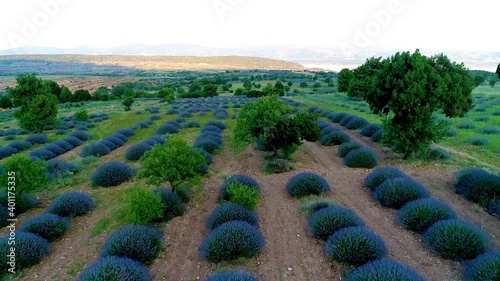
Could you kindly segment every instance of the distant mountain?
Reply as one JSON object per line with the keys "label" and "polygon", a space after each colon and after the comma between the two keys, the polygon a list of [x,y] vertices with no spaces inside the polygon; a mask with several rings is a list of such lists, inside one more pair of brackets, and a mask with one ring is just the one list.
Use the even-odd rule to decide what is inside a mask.
{"label": "distant mountain", "polygon": [[[14,49],[0,50],[0,55],[53,54],[111,55],[146,56],[197,56],[201,57],[222,56],[241,56],[258,57],[291,61],[301,64],[307,67],[317,67],[339,71],[343,67],[353,68],[361,64],[368,58],[374,56],[388,57],[396,51],[391,50],[371,49],[345,49],[330,47],[308,47],[287,45],[283,46],[251,46],[243,48],[217,48],[186,44],[171,44],[159,45],[131,44],[108,48],[98,48],[86,46],[75,48],[64,49],[43,47],[25,47]],[[456,62],[464,62],[467,68],[494,71],[500,60],[500,52],[463,52],[440,50],[428,50],[421,52],[427,55],[432,55],[438,53],[444,53]]]}

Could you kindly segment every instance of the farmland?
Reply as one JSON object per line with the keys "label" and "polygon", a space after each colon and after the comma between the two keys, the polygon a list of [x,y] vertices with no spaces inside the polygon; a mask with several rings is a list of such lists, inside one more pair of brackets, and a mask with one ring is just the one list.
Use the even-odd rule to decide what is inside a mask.
{"label": "farmland", "polygon": [[[9,275],[7,280],[74,280],[91,271],[87,269],[102,260],[113,235],[133,220],[128,216],[130,199],[137,195],[139,185],[146,194],[165,192],[172,195],[178,185],[166,180],[154,185],[143,175],[149,153],[132,160],[131,151],[142,144],[151,152],[165,142],[173,148],[175,141],[204,149],[214,157],[207,162],[207,170],[187,179],[184,184],[191,198],[178,204],[186,208],[162,214],[170,218],[146,223],[160,233],[163,247],[136,266],[149,273],[152,280],[204,280],[213,274],[230,270],[243,270],[261,280],[343,280],[358,269],[359,263],[346,258],[343,263],[325,255],[325,246],[335,242],[315,234],[311,222],[314,215],[303,211],[316,200],[323,199],[351,214],[358,219],[356,226],[377,236],[381,255],[411,268],[428,280],[463,280],[465,260],[448,258],[425,243],[428,237],[403,227],[399,220],[401,206],[413,200],[406,200],[396,207],[381,199],[383,194],[372,191],[365,180],[383,166],[397,167],[402,179],[424,189],[420,200],[428,198],[437,199],[451,208],[456,218],[469,221],[479,227],[487,242],[488,250],[498,249],[500,245],[500,221],[493,210],[470,201],[455,191],[455,172],[465,168],[481,168],[494,178],[500,171],[500,133],[495,133],[500,127],[500,88],[481,85],[473,90],[474,106],[463,118],[448,118],[438,112],[436,116],[449,124],[451,133],[433,146],[444,150],[449,156],[436,159],[413,158],[406,160],[381,143],[360,133],[367,124],[382,124],[381,116],[372,114],[367,103],[337,91],[337,74],[327,72],[257,71],[219,71],[170,74],[170,79],[152,81],[143,77],[121,77],[108,84],[102,81],[111,78],[89,77],[73,89],[84,88],[92,92],[101,86],[112,88],[113,84],[144,82],[149,88],[134,89],[145,95],[158,91],[160,86],[177,82],[175,89],[190,92],[194,81],[222,76],[229,80],[219,85],[220,95],[215,97],[178,98],[170,102],[158,97],[136,97],[130,111],[124,111],[122,99],[65,103],[59,104],[58,125],[44,128],[42,134],[48,138],[42,143],[36,142],[20,151],[3,157],[2,164],[19,155],[42,156],[48,162],[58,159],[73,165],[73,169],[54,175],[44,187],[34,188],[32,194],[38,198],[38,204],[17,217],[18,227],[31,218],[50,211],[59,196],[73,192],[83,192],[94,202],[82,215],[69,216],[69,225],[62,235],[50,243],[50,247],[41,260],[14,275]],[[296,111],[317,113],[317,124],[347,138],[374,153],[377,162],[375,167],[350,168],[345,158],[338,155],[340,143],[305,141],[293,155],[293,170],[281,173],[265,171],[267,153],[254,144],[242,145],[236,138],[237,117],[246,103],[256,103],[258,99],[233,94],[250,82],[250,89],[261,89],[279,80],[289,87],[281,99]],[[255,253],[226,260],[204,248],[222,230],[207,228],[207,221],[214,220],[211,214],[232,199],[220,200],[238,174],[246,176],[241,182],[256,189],[255,205],[245,205],[256,217],[245,213],[249,223],[239,221],[236,229],[247,229],[248,245]],[[14,108],[0,112],[2,132],[1,146],[6,147],[15,142],[27,141],[31,134],[19,128],[13,114]],[[329,187],[308,196],[295,196],[288,186],[305,171],[321,177]],[[123,181],[113,176],[99,178],[97,169],[116,161],[126,165],[131,173],[114,173],[124,175]],[[46,157],[46,150],[52,151],[53,145],[77,137],[82,143]],[[351,119],[364,118],[363,128],[347,129],[348,122],[336,121],[334,115],[341,113]],[[83,109],[89,113],[89,120],[78,121],[74,115]],[[486,139],[483,145],[471,145],[474,136]],[[42,76],[64,84],[64,76]],[[0,229],[1,236],[10,233],[6,226]],[[148,210],[154,206],[144,204],[141,209]],[[221,89],[228,83],[232,84],[228,90]],[[208,145],[206,139],[216,140]],[[187,160],[180,157],[177,163]]]}

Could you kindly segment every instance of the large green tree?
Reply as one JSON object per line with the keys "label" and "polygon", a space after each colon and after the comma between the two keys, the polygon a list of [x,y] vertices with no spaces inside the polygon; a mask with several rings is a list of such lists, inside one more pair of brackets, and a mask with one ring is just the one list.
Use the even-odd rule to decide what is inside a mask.
{"label": "large green tree", "polygon": [[203,97],[214,97],[219,95],[218,88],[219,87],[215,84],[208,84],[203,86],[203,90],[202,93]]}
{"label": "large green tree", "polygon": [[21,127],[34,132],[41,132],[45,126],[55,124],[57,120],[58,107],[57,106],[58,101],[55,95],[51,94],[48,86],[43,80],[38,78],[34,75],[21,75],[16,77],[17,85],[15,88],[11,88],[9,93],[13,100],[14,106],[19,107],[19,111],[16,111],[15,116],[18,120]]}
{"label": "large green tree", "polygon": [[64,103],[73,101],[73,95],[70,89],[65,86],[62,86],[61,88],[61,92],[59,100],[60,100],[60,102]]}
{"label": "large green tree", "polygon": [[341,92],[348,92],[349,88],[349,85],[351,81],[354,77],[354,72],[349,69],[345,68],[341,70],[338,75],[338,91]]}
{"label": "large green tree", "polygon": [[384,121],[385,131],[383,141],[390,147],[403,154],[403,158],[407,158],[414,153],[423,151],[429,147],[431,143],[436,141],[444,136],[444,124],[436,122],[432,114],[441,108],[447,117],[463,116],[472,106],[471,94],[473,87],[473,81],[464,65],[451,62],[445,55],[439,55],[429,58],[422,56],[418,50],[412,54],[408,52],[399,53],[380,62],[380,67],[373,77],[368,79],[370,86],[365,93],[364,98],[374,112],[385,115]]}
{"label": "large green tree", "polygon": [[82,89],[80,89],[75,91],[73,97],[73,101],[77,102],[88,101],[92,99],[92,97],[90,94],[88,90]]}
{"label": "large green tree", "polygon": [[44,80],[44,82],[47,86],[49,88],[49,92],[57,97],[57,98],[60,102],[61,89],[62,90],[60,86],[54,81],[50,80]]}
{"label": "large green tree", "polygon": [[353,73],[354,78],[351,78],[349,85],[347,93],[349,97],[363,97],[370,92],[376,90],[376,85],[378,81],[376,75],[383,66],[382,62],[380,57],[376,58],[373,57],[368,59],[365,63],[354,70]]}

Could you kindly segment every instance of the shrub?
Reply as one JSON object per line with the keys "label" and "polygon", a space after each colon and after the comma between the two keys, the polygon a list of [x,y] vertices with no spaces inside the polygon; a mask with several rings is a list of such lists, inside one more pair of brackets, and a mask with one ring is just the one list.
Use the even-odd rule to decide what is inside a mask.
{"label": "shrub", "polygon": [[330,118],[332,122],[339,123],[344,117],[348,115],[347,113],[343,112],[339,113],[334,113],[331,118]]}
{"label": "shrub", "polygon": [[455,191],[469,200],[485,207],[488,207],[493,201],[497,200],[500,193],[500,177],[483,170],[475,168],[468,168],[459,171],[455,174],[454,185]]}
{"label": "shrub", "polygon": [[286,190],[290,196],[295,197],[301,197],[313,195],[321,195],[319,194],[330,192],[330,187],[326,180],[322,177],[314,173],[307,172],[303,172],[296,175],[291,178],[286,185]]}
{"label": "shrub", "polygon": [[473,119],[475,123],[476,122],[486,122],[490,120],[490,117],[486,116],[479,116],[477,117],[476,117]]}
{"label": "shrub", "polygon": [[429,198],[423,198],[406,204],[398,211],[397,216],[398,222],[406,229],[420,233],[422,233],[435,223],[441,220],[452,219],[456,218],[456,214],[450,207],[440,200]]}
{"label": "shrub", "polygon": [[249,258],[253,257],[262,251],[265,245],[263,237],[257,229],[252,225],[242,221],[231,221],[221,225],[213,230],[209,235],[202,243],[199,251],[202,258],[211,262],[216,263],[223,261],[229,261],[241,258]]}
{"label": "shrub", "polygon": [[169,182],[174,189],[184,181],[188,181],[199,175],[206,163],[206,159],[201,153],[199,149],[192,148],[183,140],[178,138],[170,137],[167,143],[162,145],[155,145],[152,150],[146,152],[140,160],[143,167],[140,176],[148,179],[148,184],[160,185]]}
{"label": "shrub", "polygon": [[14,140],[16,137],[15,135],[6,135],[3,139],[6,141]]}
{"label": "shrub", "polygon": [[345,127],[351,120],[357,117],[357,116],[349,114],[346,114],[339,122],[340,125]]}
{"label": "shrub", "polygon": [[353,168],[371,168],[375,167],[378,163],[378,158],[376,154],[372,149],[362,147],[350,151],[343,159],[343,163],[347,166]]}
{"label": "shrub", "polygon": [[369,122],[365,119],[361,117],[355,117],[349,121],[344,127],[350,130],[356,130],[364,128],[365,126],[369,124]]}
{"label": "shrub", "polygon": [[138,262],[131,259],[112,256],[100,259],[96,262],[85,269],[80,274],[77,281],[83,281],[122,280],[145,281],[152,281],[148,268]]}
{"label": "shrub", "polygon": [[421,275],[417,272],[411,268],[399,262],[387,259],[380,260],[376,260],[356,269],[352,273],[347,276],[347,281],[385,281],[389,280],[406,281],[425,281],[426,279]]}
{"label": "shrub", "polygon": [[[26,192],[21,192],[17,194],[16,193],[16,197],[15,214],[18,215],[24,213],[29,210],[37,206],[39,202],[37,198],[30,194]],[[0,205],[7,206],[9,202],[8,193],[3,191],[0,191]]]}
{"label": "shrub", "polygon": [[112,142],[107,139],[104,139],[99,142],[100,143],[104,145],[108,148],[109,148],[110,151],[112,151],[118,148],[118,144],[117,146],[116,144]]}
{"label": "shrub", "polygon": [[325,252],[328,257],[339,262],[355,266],[359,266],[371,261],[383,258],[387,255],[387,249],[383,240],[377,234],[365,227],[348,227],[337,231],[326,241]]}
{"label": "shrub", "polygon": [[106,163],[105,163],[98,167],[92,176],[91,179],[92,186],[110,187],[119,185],[124,182],[132,178],[134,174],[133,170],[127,165],[121,162],[117,161],[111,161]]}
{"label": "shrub", "polygon": [[174,109],[168,109],[166,112],[167,115],[173,115],[180,114],[180,112],[178,110]]}
{"label": "shrub", "polygon": [[58,215],[62,217],[74,217],[84,215],[90,211],[94,206],[94,200],[88,195],[84,193],[80,192],[67,192],[56,197],[50,204],[47,208],[46,212]]}
{"label": "shrub", "polygon": [[382,206],[395,209],[399,209],[408,202],[423,198],[429,198],[429,192],[419,183],[408,177],[404,177],[402,178],[396,178],[388,179],[378,186],[375,191],[374,196],[375,198]]}
{"label": "shrub", "polygon": [[24,141],[16,141],[9,143],[8,146],[12,147],[19,151],[23,151],[32,147],[32,144],[30,142]]}
{"label": "shrub", "polygon": [[246,186],[252,187],[255,188],[260,194],[260,188],[257,182],[252,178],[246,175],[240,174],[236,174],[234,175],[229,177],[225,179],[221,188],[220,195],[221,200],[228,200],[229,198],[227,193],[227,189],[230,184],[234,182],[236,182]]}
{"label": "shrub", "polygon": [[63,140],[69,143],[75,147],[79,146],[83,144],[83,141],[78,138],[74,137],[75,136],[71,136],[69,137],[63,139]]}
{"label": "shrub", "polygon": [[52,159],[48,161],[47,160],[46,166],[47,164],[47,172],[53,176],[56,176],[67,173],[72,173],[76,171],[76,165],[67,162],[63,160],[57,159]]}
{"label": "shrub", "polygon": [[487,139],[486,138],[481,136],[476,136],[478,137],[473,137],[467,140],[467,143],[471,145],[477,146],[481,146],[486,145],[489,143]]}
{"label": "shrub", "polygon": [[379,129],[383,128],[383,126],[379,124],[374,123],[370,123],[363,127],[363,128],[360,132],[361,135],[367,137],[372,137],[374,133],[378,131]]}
{"label": "shrub", "polygon": [[153,147],[145,142],[140,142],[129,147],[125,154],[125,158],[130,161],[136,161],[140,159],[145,153],[146,152],[152,149]]}
{"label": "shrub", "polygon": [[255,209],[258,203],[259,195],[259,191],[253,187],[242,184],[237,182],[233,182],[228,185],[226,191],[228,199],[226,200],[240,205],[248,209],[253,210]]}
{"label": "shrub", "polygon": [[125,201],[126,214],[125,215],[127,222],[134,224],[138,224],[145,225],[151,222],[161,220],[162,216],[162,211],[164,207],[162,202],[161,197],[139,186],[135,186],[129,190],[129,193]]}
{"label": "shrub", "polygon": [[340,130],[332,126],[329,125],[320,130],[320,136],[323,136],[329,134],[329,133],[338,131]]}
{"label": "shrub", "polygon": [[171,125],[180,130],[182,127],[182,125],[180,123],[184,122],[184,118],[178,117],[180,118],[178,118],[174,120],[167,121],[165,124],[167,125]]}
{"label": "shrub", "polygon": [[11,223],[7,220],[10,219],[11,219],[9,208],[4,205],[0,204],[0,228],[2,228],[10,224]]}
{"label": "shrub", "polygon": [[56,240],[63,235],[69,226],[69,219],[48,213],[44,214],[36,215],[28,219],[20,226],[19,231],[32,233],[38,235],[43,238],[50,242],[52,242]]}
{"label": "shrub", "polygon": [[66,151],[61,147],[57,145],[53,144],[49,144],[49,145],[44,146],[44,150],[45,149],[52,152],[53,153],[57,156],[65,153]]}
{"label": "shrub", "polygon": [[325,240],[339,230],[346,227],[357,226],[362,226],[364,225],[362,221],[353,211],[343,207],[337,206],[333,206],[331,207],[323,208],[315,213],[309,218],[308,223],[308,227],[309,231],[313,237],[318,239]]}
{"label": "shrub", "polygon": [[127,137],[130,137],[135,135],[135,131],[133,129],[129,128],[124,128],[126,129],[121,129],[115,132],[118,134],[121,134]]}
{"label": "shrub", "polygon": [[379,143],[382,139],[385,132],[385,130],[386,129],[382,128],[378,130],[371,136],[371,140],[376,143]]}
{"label": "shrub", "polygon": [[474,129],[476,127],[473,122],[467,121],[462,121],[464,122],[460,122],[456,124],[456,128],[461,129]]}
{"label": "shrub", "polygon": [[114,133],[114,134],[108,137],[108,138],[112,138],[112,137],[120,139],[122,142],[123,143],[124,143],[128,141],[128,137],[127,137],[124,135],[120,133]]}
{"label": "shrub", "polygon": [[348,142],[350,141],[350,137],[346,134],[338,129],[327,134],[320,138],[320,143],[325,146],[328,146],[339,145],[343,143]]}
{"label": "shrub", "polygon": [[470,281],[489,281],[500,280],[500,250],[496,250],[482,255],[468,262],[465,267],[463,275],[465,280]]}
{"label": "shrub", "polygon": [[[16,232],[15,241],[15,264],[16,272],[22,269],[27,268],[39,263],[47,254],[50,246],[49,242],[45,239],[37,235],[26,232]],[[8,234],[0,237],[0,270],[5,273],[10,267],[8,263],[11,259],[7,255],[11,253],[10,249],[12,246],[8,244],[10,235]]]}
{"label": "shrub", "polygon": [[492,115],[495,116],[500,116],[500,110],[497,110],[493,112]]}
{"label": "shrub", "polygon": [[87,111],[88,110],[82,109],[84,110],[81,110],[75,113],[74,116],[75,120],[80,121],[85,121],[89,119],[89,115]]}
{"label": "shrub", "polygon": [[226,129],[226,125],[222,121],[218,120],[211,120],[207,122],[205,126],[215,126],[222,130]]}
{"label": "shrub", "polygon": [[485,126],[481,128],[477,131],[481,134],[494,135],[499,135],[500,133],[500,129],[494,126]]}
{"label": "shrub", "polygon": [[210,165],[213,161],[213,155],[202,149],[200,150],[202,151],[200,151],[203,156],[205,156],[205,157],[207,161],[207,165]]}
{"label": "shrub", "polygon": [[93,156],[100,157],[109,154],[111,151],[111,149],[103,143],[101,142],[95,142],[90,144],[89,144],[83,148],[80,152],[80,157],[86,157]]}
{"label": "shrub", "polygon": [[53,143],[54,144],[61,147],[63,149],[67,152],[68,151],[72,150],[74,147],[73,145],[68,142],[64,140],[60,140]]}
{"label": "shrub", "polygon": [[110,136],[109,136],[103,140],[106,140],[114,144],[116,147],[120,147],[125,144],[126,141],[125,141],[117,136],[121,135],[119,134],[114,134]]}
{"label": "shrub", "polygon": [[151,264],[163,248],[163,233],[157,228],[140,225],[126,225],[110,235],[103,244],[100,256],[103,257],[113,256],[133,259],[147,265]]}
{"label": "shrub", "polygon": [[[49,182],[45,162],[40,160],[32,161],[28,155],[24,154],[17,154],[6,160],[3,164],[2,169],[5,171],[15,171],[16,187],[16,193],[19,194],[25,191],[33,191],[46,186]],[[0,185],[4,188],[10,186],[8,178],[9,177],[8,173],[0,174]]]}
{"label": "shrub", "polygon": [[210,138],[205,138],[201,139],[198,139],[193,145],[193,147],[196,147],[204,150],[208,152],[209,153],[213,153],[217,150],[221,148],[221,145],[214,140]]}
{"label": "shrub", "polygon": [[316,199],[310,200],[305,203],[304,204],[301,209],[306,213],[307,217],[311,216],[318,211],[325,208],[330,207],[335,205],[334,201],[328,199],[324,199],[320,198],[322,199]]}
{"label": "shrub", "polygon": [[260,281],[256,278],[249,274],[244,272],[233,271],[229,271],[227,272],[217,273],[212,275],[206,279],[204,280],[207,281]]}
{"label": "shrub", "polygon": [[186,128],[199,128],[201,126],[199,122],[194,120],[190,120],[186,122],[183,127]]}
{"label": "shrub", "polygon": [[265,159],[264,165],[264,169],[266,172],[273,173],[281,173],[288,172],[292,170],[293,170],[293,164],[287,159],[279,157],[272,157],[268,159]]}
{"label": "shrub", "polygon": [[258,228],[258,217],[255,212],[245,208],[238,204],[230,202],[227,202],[222,204],[215,209],[209,217],[207,223],[207,228],[212,230],[221,225],[227,222],[236,220],[240,221],[244,221]]}
{"label": "shrub", "polygon": [[157,128],[158,129],[154,132],[159,135],[171,134],[175,134],[179,132],[179,129],[173,125],[171,124],[164,124]]}
{"label": "shrub", "polygon": [[18,152],[17,149],[14,148],[9,146],[5,146],[0,148],[0,159],[3,159],[8,157],[12,155],[17,153]]}
{"label": "shrub", "polygon": [[92,139],[92,135],[87,132],[79,130],[73,132],[70,136],[76,137],[82,141],[86,141]]}
{"label": "shrub", "polygon": [[339,146],[337,155],[341,158],[343,158],[352,150],[363,147],[362,145],[356,142],[348,142],[344,143]]}
{"label": "shrub", "polygon": [[156,145],[157,144],[165,144],[166,142],[166,141],[163,137],[159,136],[153,136],[144,141],[146,143],[152,146]]}
{"label": "shrub", "polygon": [[451,158],[451,154],[445,150],[441,148],[437,147],[438,148],[430,148],[426,151],[424,151],[424,159],[435,161],[447,160],[447,159]]}
{"label": "shrub", "polygon": [[455,219],[446,220],[438,221],[425,232],[423,237],[426,245],[438,255],[446,259],[459,260],[463,260],[472,259],[484,253],[488,250],[489,244],[487,234],[479,227],[467,221]]}
{"label": "shrub", "polygon": [[163,118],[159,115],[151,115],[149,119],[153,121],[159,120]]}
{"label": "shrub", "polygon": [[215,132],[219,134],[223,133],[222,132],[222,129],[217,126],[213,125],[206,125],[201,129],[201,133],[208,132]]}
{"label": "shrub", "polygon": [[160,197],[160,201],[162,205],[161,212],[163,220],[167,221],[173,218],[178,216],[182,216],[186,211],[186,207],[182,199],[179,194],[169,189],[163,188],[158,188],[152,193]]}
{"label": "shrub", "polygon": [[373,191],[375,191],[378,186],[386,180],[389,179],[394,178],[405,177],[406,175],[404,172],[396,168],[388,166],[384,166],[378,168],[374,170],[365,178],[364,182],[364,186],[368,188]]}
{"label": "shrub", "polygon": [[448,137],[454,137],[458,135],[458,133],[455,129],[451,128],[448,128],[445,135]]}
{"label": "shrub", "polygon": [[29,142],[34,145],[37,144],[44,144],[49,142],[49,138],[45,135],[41,134],[34,134],[26,137],[25,141]]}

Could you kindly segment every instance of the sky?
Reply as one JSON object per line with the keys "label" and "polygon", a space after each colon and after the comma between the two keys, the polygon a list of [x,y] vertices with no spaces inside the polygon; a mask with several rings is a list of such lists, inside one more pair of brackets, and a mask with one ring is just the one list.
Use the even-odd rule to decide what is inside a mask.
{"label": "sky", "polygon": [[137,43],[153,45],[179,43],[228,48],[234,47],[291,45],[302,46],[321,46],[335,48],[354,46],[360,48],[384,48],[409,50],[424,49],[467,51],[500,51],[500,40],[498,34],[498,16],[500,12],[500,0],[459,1],[401,0],[355,0],[351,1],[317,0],[144,0],[136,1],[86,0],[0,0],[0,50],[26,46],[69,48],[85,46],[98,47],[110,47]]}

